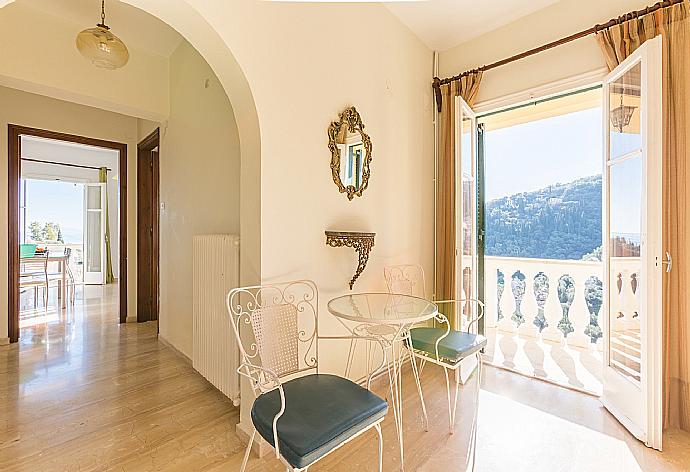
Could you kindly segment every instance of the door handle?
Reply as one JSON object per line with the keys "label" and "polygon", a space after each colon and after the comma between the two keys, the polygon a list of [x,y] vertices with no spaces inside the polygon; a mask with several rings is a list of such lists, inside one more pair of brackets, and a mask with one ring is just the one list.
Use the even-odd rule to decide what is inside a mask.
{"label": "door handle", "polygon": [[661,262],[666,265],[666,271],[667,273],[671,272],[672,268],[672,258],[671,254],[667,251],[665,251],[666,258],[667,259]]}

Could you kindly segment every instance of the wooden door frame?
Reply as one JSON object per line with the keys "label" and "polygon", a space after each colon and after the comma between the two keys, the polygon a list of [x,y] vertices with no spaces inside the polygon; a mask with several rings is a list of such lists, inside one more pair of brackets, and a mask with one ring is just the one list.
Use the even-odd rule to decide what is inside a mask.
{"label": "wooden door frame", "polygon": [[115,150],[119,152],[118,166],[119,164],[119,209],[120,213],[119,236],[120,245],[119,250],[119,323],[125,323],[127,316],[127,144],[23,126],[8,124],[8,335],[11,342],[17,342],[19,338],[19,312],[20,308],[19,285],[19,198],[21,175],[21,136],[30,136],[56,140]]}
{"label": "wooden door frame", "polygon": [[[153,299],[151,304],[153,317],[150,313],[144,316],[138,311],[139,301],[137,292],[137,322],[144,322],[158,320],[159,314],[160,278],[159,268],[160,258],[160,235],[159,231],[160,215],[160,189],[159,166],[159,159],[155,159],[153,162],[153,182],[152,189],[154,201],[152,206],[154,218],[152,224],[153,233],[152,250],[152,291],[151,295]],[[160,128],[156,128],[155,130],[140,142],[137,146],[137,171],[139,167],[139,161],[141,153],[146,152],[150,152],[158,147],[158,155],[160,158]],[[137,283],[142,274],[139,268],[139,254],[137,254]],[[138,179],[137,184],[137,212],[139,207],[139,199],[141,196]],[[139,237],[139,232],[137,232],[137,240]],[[140,226],[140,220],[136,225]],[[139,247],[138,240],[137,241],[137,247]]]}

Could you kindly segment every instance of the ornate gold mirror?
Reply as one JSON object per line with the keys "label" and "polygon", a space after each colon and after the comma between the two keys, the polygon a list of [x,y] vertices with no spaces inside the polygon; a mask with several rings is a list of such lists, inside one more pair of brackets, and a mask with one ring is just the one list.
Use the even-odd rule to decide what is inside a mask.
{"label": "ornate gold mirror", "polygon": [[356,196],[362,196],[363,191],[367,188],[370,174],[370,168],[372,144],[368,135],[363,131],[364,127],[360,116],[355,107],[349,107],[339,114],[339,121],[332,122],[328,128],[329,146],[331,153],[331,168],[333,180],[341,193],[346,193],[350,201]]}

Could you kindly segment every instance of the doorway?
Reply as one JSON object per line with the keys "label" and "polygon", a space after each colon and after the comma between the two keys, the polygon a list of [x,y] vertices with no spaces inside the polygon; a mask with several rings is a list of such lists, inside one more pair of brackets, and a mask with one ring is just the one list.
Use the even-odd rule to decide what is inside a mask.
{"label": "doorway", "polygon": [[159,155],[160,133],[158,128],[138,144],[137,155],[137,215],[138,221],[137,228],[137,322],[143,322],[158,320],[159,306]]}
{"label": "doorway", "polygon": [[602,189],[601,166],[602,132],[601,86],[593,86],[579,91],[545,99],[528,105],[480,116],[483,175],[483,216],[484,290],[487,309],[484,332],[490,340],[485,356],[494,365],[596,395],[602,392],[602,353],[603,349],[601,307],[603,302],[602,243]]}
{"label": "doorway", "polygon": [[[118,173],[116,186],[119,196],[119,310],[119,322],[126,321],[127,294],[127,219],[126,194],[127,175],[126,171],[127,153],[126,144],[10,124],[8,130],[8,232],[9,236],[8,251],[9,286],[8,301],[8,334],[11,342],[18,342],[20,332],[20,275],[22,264],[20,256],[20,238],[26,237],[24,216],[22,196],[26,195],[22,188],[22,161],[24,157],[22,150],[22,141],[29,139],[39,139],[115,151],[117,155]],[[67,250],[58,255],[63,258],[57,262],[61,275],[61,298],[63,305],[67,294],[66,274],[67,270]],[[101,204],[92,212],[99,224],[99,228],[105,227],[105,203],[103,194],[100,199]],[[35,159],[30,164],[53,165],[65,165],[62,163],[44,161],[37,163]],[[100,267],[105,267],[105,252],[99,251]],[[89,221],[94,222],[94,218],[85,217],[84,226],[88,229]],[[45,293],[49,292],[49,283],[45,282]],[[32,263],[44,262],[36,258]],[[49,262],[50,252],[44,258]],[[97,183],[99,189],[106,184]],[[85,197],[85,206],[89,200]],[[38,294],[38,287],[33,288]],[[22,250],[30,249],[22,246]],[[80,166],[86,169],[90,166]],[[101,273],[106,274],[102,268]],[[25,159],[29,165],[29,159]]]}

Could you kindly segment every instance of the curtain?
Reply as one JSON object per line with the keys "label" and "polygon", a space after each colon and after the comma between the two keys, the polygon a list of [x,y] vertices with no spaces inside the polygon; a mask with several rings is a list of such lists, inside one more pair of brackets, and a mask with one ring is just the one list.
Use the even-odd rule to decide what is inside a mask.
{"label": "curtain", "polygon": [[597,34],[597,40],[605,57],[609,69],[613,69],[646,40],[661,33],[663,42],[663,98],[664,106],[663,169],[664,247],[673,257],[673,269],[664,278],[664,426],[690,430],[690,364],[687,359],[690,346],[690,298],[687,285],[690,280],[690,254],[685,239],[688,229],[686,223],[690,217],[690,206],[685,203],[690,196],[687,167],[690,157],[687,141],[689,124],[687,118],[690,111],[690,87],[687,82],[690,72],[690,62],[688,58],[690,31],[687,1],[610,28]]}
{"label": "curtain", "polygon": [[108,204],[107,185],[107,168],[102,166],[99,170],[99,183],[106,183],[104,190],[106,194],[105,201],[104,215],[105,221],[105,233],[106,255],[106,272],[105,276],[106,284],[110,284],[114,282],[114,277],[112,264],[111,247],[110,235],[109,214]]}
{"label": "curtain", "polygon": [[[437,172],[436,219],[437,223],[436,244],[436,288],[435,299],[440,300],[448,300],[457,298],[456,279],[456,221],[455,142],[455,97],[460,96],[471,106],[477,97],[482,76],[482,71],[470,73],[459,80],[441,86],[442,104],[440,115],[440,124]],[[454,306],[443,304],[439,308],[447,317],[451,325],[451,329],[460,329]]]}

